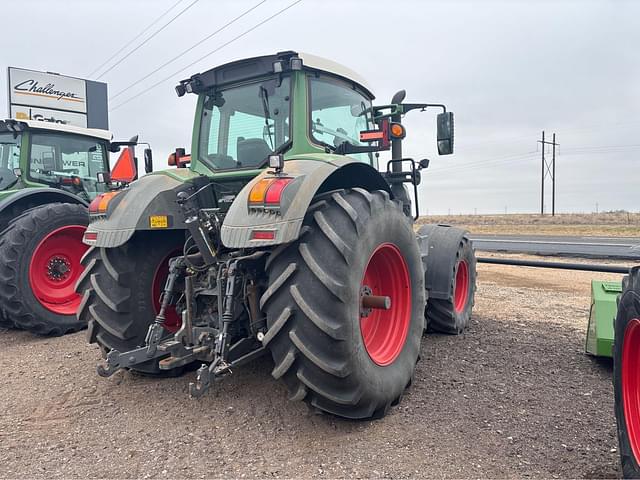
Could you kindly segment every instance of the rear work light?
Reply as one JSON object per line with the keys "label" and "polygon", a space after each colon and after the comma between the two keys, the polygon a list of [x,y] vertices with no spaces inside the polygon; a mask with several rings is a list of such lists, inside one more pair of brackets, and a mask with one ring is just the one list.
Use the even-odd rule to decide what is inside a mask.
{"label": "rear work light", "polygon": [[89,208],[89,214],[102,214],[106,212],[108,205],[112,198],[121,192],[116,191],[112,192],[108,192],[100,194],[90,203]]}
{"label": "rear work light", "polygon": [[249,207],[279,207],[280,205],[282,194],[288,184],[294,180],[290,177],[272,177],[259,180],[251,189],[249,195]]}

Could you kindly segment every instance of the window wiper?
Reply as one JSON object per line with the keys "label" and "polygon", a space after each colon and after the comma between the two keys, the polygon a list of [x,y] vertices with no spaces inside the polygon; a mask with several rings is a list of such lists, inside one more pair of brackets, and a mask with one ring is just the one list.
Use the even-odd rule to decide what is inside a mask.
{"label": "window wiper", "polygon": [[269,123],[270,116],[268,100],[268,93],[265,87],[261,85],[260,88],[260,95],[262,103],[265,121],[265,124],[270,141],[270,145],[273,150],[274,147],[274,143]]}

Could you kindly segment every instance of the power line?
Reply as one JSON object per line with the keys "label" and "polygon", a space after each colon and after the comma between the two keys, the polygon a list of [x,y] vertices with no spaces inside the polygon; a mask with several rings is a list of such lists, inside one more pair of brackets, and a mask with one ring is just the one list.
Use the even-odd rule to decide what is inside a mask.
{"label": "power line", "polygon": [[430,176],[440,174],[447,174],[452,172],[463,171],[478,168],[484,168],[501,164],[511,163],[515,160],[522,160],[530,157],[536,153],[535,151],[530,151],[517,154],[511,154],[474,161],[469,163],[459,164],[447,167],[434,169],[427,174]]}
{"label": "power line", "polygon": [[175,78],[175,76],[211,55],[239,39],[278,16],[302,1],[303,0],[296,0],[287,6],[240,34],[223,44],[219,47],[211,51],[184,67],[170,75],[157,82],[146,89],[133,96],[109,110],[113,111],[146,93],[167,81]]}
{"label": "power line", "polygon": [[175,8],[175,7],[184,0],[178,0],[168,9],[158,17],[137,35],[117,51],[99,66],[90,73],[85,76],[90,77],[98,71],[136,40],[142,36],[154,25],[159,21],[170,11]]}
{"label": "power line", "polygon": [[180,58],[196,47],[200,45],[211,38],[254,10],[267,1],[268,0],[263,0],[231,20],[215,31],[194,44],[147,74],[116,93],[111,97],[109,99],[110,101],[121,95],[167,66]]}
{"label": "power line", "polygon": [[448,175],[461,173],[469,171],[469,170],[486,169],[508,164],[517,163],[521,162],[525,160],[529,160],[534,157],[534,153],[530,153],[509,157],[494,161],[460,166],[455,168],[435,170],[427,173],[429,176]]}
{"label": "power line", "polygon": [[126,59],[132,54],[147,43],[163,30],[177,19],[184,13],[191,8],[191,7],[200,0],[193,0],[193,1],[152,34],[141,43],[105,71],[101,75],[96,78],[100,79],[101,78],[112,70]]}

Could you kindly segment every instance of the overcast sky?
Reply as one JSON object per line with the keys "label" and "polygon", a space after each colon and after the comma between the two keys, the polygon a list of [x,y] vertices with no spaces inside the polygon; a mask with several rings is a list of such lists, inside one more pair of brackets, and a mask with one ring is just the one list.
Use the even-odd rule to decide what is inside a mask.
{"label": "overcast sky", "polygon": [[[435,147],[435,115],[413,112],[403,119],[408,132],[404,155],[433,160],[420,185],[421,209],[430,213],[497,213],[534,212],[540,210],[540,152],[536,142],[543,131],[557,134],[557,211],[584,212],[615,209],[640,210],[640,1],[393,1],[305,0],[226,46],[222,46],[295,0],[269,0],[195,49],[112,100],[111,109],[141,91],[146,93],[110,112],[111,129],[120,140],[138,133],[154,147],[156,168],[163,168],[167,154],[178,146],[190,147],[195,99],[193,95],[177,98],[173,89],[178,80],[232,60],[285,50],[297,50],[327,57],[350,67],[368,79],[380,103],[388,103],[395,90],[407,89],[407,101],[445,103],[456,115],[456,154],[439,157]],[[3,43],[0,67],[14,66],[86,77],[178,0],[50,0],[3,2]],[[106,81],[113,96],[262,0],[199,0],[170,25],[101,78],[101,73],[195,0],[184,0],[130,47],[90,78]],[[6,117],[6,73],[0,76],[0,104]],[[185,67],[215,49],[213,53],[181,72]],[[169,80],[147,89],[168,76]]]}

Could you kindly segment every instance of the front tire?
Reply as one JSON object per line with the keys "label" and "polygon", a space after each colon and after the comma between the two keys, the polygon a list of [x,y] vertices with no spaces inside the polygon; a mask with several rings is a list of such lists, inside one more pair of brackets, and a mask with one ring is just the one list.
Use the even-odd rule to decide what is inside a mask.
{"label": "front tire", "polygon": [[[292,400],[303,400],[314,408],[343,417],[355,419],[377,418],[385,415],[390,406],[398,401],[411,380],[418,357],[424,322],[423,314],[425,298],[423,272],[418,247],[412,226],[397,203],[391,201],[387,192],[354,189],[322,195],[310,208],[305,218],[299,240],[274,251],[267,263],[269,286],[261,299],[261,308],[266,312],[268,330],[262,342],[271,350],[275,365],[272,375],[283,380],[290,390]],[[390,310],[368,310],[360,305],[362,293],[392,298]]]}
{"label": "front tire", "polygon": [[630,275],[623,280],[623,290],[619,302],[617,316],[615,320],[614,347],[613,353],[614,361],[614,384],[615,410],[619,445],[620,459],[624,478],[640,478],[640,267],[635,267],[630,271]]}
{"label": "front tire", "polygon": [[[153,322],[159,309],[159,300],[168,272],[168,260],[179,253],[184,242],[182,232],[164,232],[160,234],[151,235],[147,232],[139,232],[124,245],[114,248],[91,247],[82,260],[86,268],[76,287],[77,292],[82,296],[82,301],[77,313],[78,321],[88,324],[88,339],[90,343],[97,343],[105,354],[112,349],[125,352],[143,345],[149,325]],[[158,369],[158,359],[134,366],[133,370],[149,374],[167,373]],[[173,308],[167,315],[166,325],[172,330],[176,331],[181,321]]]}
{"label": "front tire", "polygon": [[5,318],[18,327],[40,335],[61,335],[82,329],[87,325],[76,319],[75,312],[80,303],[80,297],[74,292],[74,286],[83,269],[80,259],[88,247],[82,243],[82,237],[88,223],[88,213],[84,205],[56,203],[34,208],[14,219],[0,237],[0,309]]}

